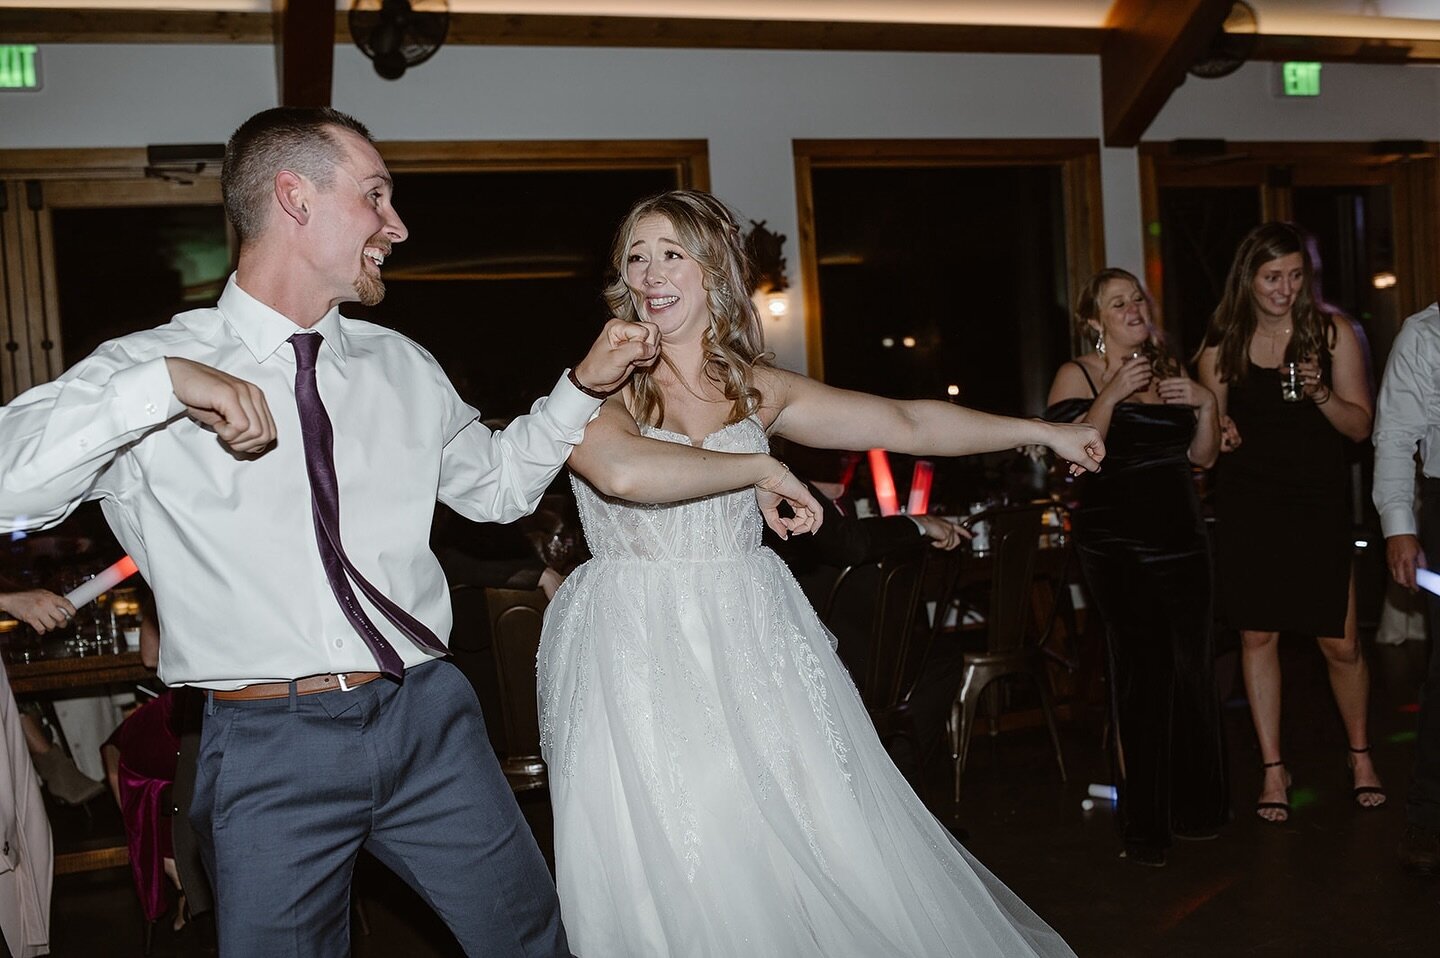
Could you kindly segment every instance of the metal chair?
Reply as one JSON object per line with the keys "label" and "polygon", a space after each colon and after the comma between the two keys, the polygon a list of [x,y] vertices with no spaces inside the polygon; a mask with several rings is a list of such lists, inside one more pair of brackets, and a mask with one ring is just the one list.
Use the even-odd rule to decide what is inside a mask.
{"label": "metal chair", "polygon": [[494,660],[498,679],[503,731],[502,768],[513,791],[519,792],[547,786],[547,771],[541,755],[536,679],[536,662],[547,599],[542,591],[486,587]]}
{"label": "metal chair", "polygon": [[1043,515],[1048,502],[985,510],[964,521],[967,526],[983,520],[989,522],[992,565],[985,651],[965,653],[962,685],[953,703],[948,728],[951,743],[955,802],[959,802],[961,779],[968,754],[977,708],[985,689],[996,680],[1024,676],[1034,682],[1055,751],[1062,781],[1067,780],[1051,697],[1049,679],[1039,648],[1026,640],[1034,630],[1030,601]]}
{"label": "metal chair", "polygon": [[840,650],[883,743],[899,738],[909,738],[919,755],[919,740],[910,706],[910,697],[933,632],[916,622],[931,549],[919,546],[874,562],[844,568],[832,586],[821,618],[834,630],[836,616],[869,614],[869,623],[858,646]]}

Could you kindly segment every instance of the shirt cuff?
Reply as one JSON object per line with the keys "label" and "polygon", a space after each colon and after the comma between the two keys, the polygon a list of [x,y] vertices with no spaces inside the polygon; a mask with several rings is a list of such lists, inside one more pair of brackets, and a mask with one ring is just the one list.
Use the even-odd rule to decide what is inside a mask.
{"label": "shirt cuff", "polygon": [[604,401],[584,394],[569,381],[567,374],[562,374],[543,405],[547,414],[554,419],[568,433],[583,433],[584,427],[597,416],[600,408]]}
{"label": "shirt cuff", "polygon": [[1380,513],[1382,534],[1387,538],[1399,535],[1417,535],[1417,524],[1413,509],[1400,505],[1386,507]]}
{"label": "shirt cuff", "polygon": [[165,357],[158,357],[118,371],[111,377],[110,384],[115,393],[122,431],[129,432],[159,425],[184,411],[185,407],[175,395]]}
{"label": "shirt cuff", "polygon": [[927,536],[926,528],[919,520],[913,516],[907,516],[905,517],[910,519],[922,536]]}

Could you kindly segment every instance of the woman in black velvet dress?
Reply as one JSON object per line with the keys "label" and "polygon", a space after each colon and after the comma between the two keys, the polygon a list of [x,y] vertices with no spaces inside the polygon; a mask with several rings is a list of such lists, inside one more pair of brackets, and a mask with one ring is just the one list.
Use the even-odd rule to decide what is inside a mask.
{"label": "woman in black velvet dress", "polygon": [[1051,386],[1048,418],[1091,423],[1102,433],[1109,453],[1103,470],[1078,482],[1079,505],[1073,516],[1074,539],[1086,581],[1106,627],[1115,728],[1119,826],[1128,860],[1161,866],[1172,837],[1212,837],[1228,817],[1228,792],[1213,666],[1210,557],[1192,478],[1192,466],[1210,467],[1219,451],[1217,404],[1212,392],[1185,376],[1182,367],[1159,348],[1151,322],[1151,304],[1133,274],[1109,268],[1092,277],[1077,299],[1076,316],[1084,340],[1094,342],[1094,350],[1060,367]]}
{"label": "woman in black velvet dress", "polygon": [[[1373,405],[1363,343],[1348,320],[1322,310],[1315,292],[1314,268],[1305,234],[1287,223],[1266,223],[1252,231],[1240,244],[1228,275],[1223,299],[1213,314],[1199,360],[1199,377],[1218,397],[1223,435],[1216,503],[1220,611],[1224,619],[1242,634],[1242,668],[1265,773],[1256,813],[1271,824],[1289,820],[1289,777],[1280,748],[1281,681],[1277,641],[1282,631],[1316,636],[1329,668],[1331,686],[1347,734],[1355,801],[1361,808],[1378,808],[1386,799],[1370,759],[1367,720],[1369,677],[1356,635],[1346,441],[1365,441],[1370,435]],[[1296,362],[1303,392],[1295,401],[1282,400],[1281,367]]]}

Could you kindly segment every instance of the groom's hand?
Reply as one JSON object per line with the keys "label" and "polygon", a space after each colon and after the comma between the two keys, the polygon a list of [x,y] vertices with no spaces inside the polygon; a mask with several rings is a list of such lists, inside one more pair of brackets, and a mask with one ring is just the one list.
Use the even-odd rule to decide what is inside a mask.
{"label": "groom's hand", "polygon": [[659,355],[660,337],[658,329],[653,323],[644,321],[630,322],[613,317],[606,325],[586,356],[574,368],[575,377],[586,388],[602,393],[613,392],[621,388],[636,369],[652,364]]}
{"label": "groom's hand", "polygon": [[237,453],[256,455],[276,440],[276,427],[263,392],[259,387],[209,366],[180,357],[165,357],[174,395],[186,406],[187,415],[193,420],[212,429],[224,444]]}

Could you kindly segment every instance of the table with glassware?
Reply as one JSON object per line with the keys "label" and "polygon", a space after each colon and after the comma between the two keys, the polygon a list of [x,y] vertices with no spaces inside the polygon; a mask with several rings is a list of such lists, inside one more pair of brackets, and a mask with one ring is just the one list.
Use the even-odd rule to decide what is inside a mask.
{"label": "table with glassware", "polygon": [[[18,697],[42,700],[48,719],[58,727],[53,700],[79,694],[89,695],[155,678],[155,671],[144,664],[138,647],[139,605],[134,590],[117,589],[84,608],[68,630],[40,637],[13,619],[0,619],[0,647],[12,692]],[[68,849],[58,840],[54,871],[59,874],[127,865],[129,859],[123,834],[84,841],[79,848]]]}

